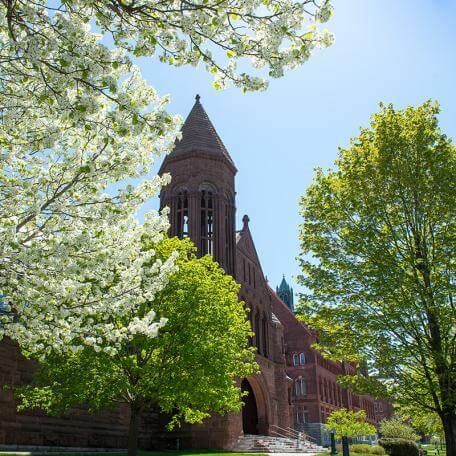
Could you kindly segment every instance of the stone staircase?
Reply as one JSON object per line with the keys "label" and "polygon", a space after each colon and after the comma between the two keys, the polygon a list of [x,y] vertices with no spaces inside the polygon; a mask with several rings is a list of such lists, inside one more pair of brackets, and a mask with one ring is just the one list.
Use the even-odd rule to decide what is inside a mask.
{"label": "stone staircase", "polygon": [[254,435],[246,434],[240,437],[233,451],[237,452],[250,453],[312,453],[314,454],[328,451],[327,450],[307,440],[302,440],[299,446],[296,439],[285,437],[280,437],[261,435]]}

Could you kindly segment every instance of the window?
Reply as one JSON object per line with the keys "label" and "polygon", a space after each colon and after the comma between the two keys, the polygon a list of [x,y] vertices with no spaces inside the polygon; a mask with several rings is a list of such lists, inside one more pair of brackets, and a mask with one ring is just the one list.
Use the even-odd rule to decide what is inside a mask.
{"label": "window", "polygon": [[209,190],[203,189],[201,192],[201,251],[203,255],[208,254],[214,257],[214,213],[213,192]]}
{"label": "window", "polygon": [[306,395],[307,391],[306,387],[306,383],[304,379],[300,377],[295,381],[295,396],[302,396]]}
{"label": "window", "polygon": [[296,424],[303,424],[308,422],[307,411],[305,407],[303,408],[300,407],[296,409]]}
{"label": "window", "polygon": [[176,231],[177,237],[181,238],[181,239],[189,236],[189,223],[188,200],[188,196],[187,191],[182,191],[178,193],[177,208],[177,220]]}
{"label": "window", "polygon": [[225,196],[225,261],[226,271],[230,273],[234,272],[234,258],[235,238],[234,207],[233,196],[228,192]]}
{"label": "window", "polygon": [[246,261],[244,257],[243,262],[243,274],[244,282],[246,282]]}
{"label": "window", "polygon": [[261,330],[260,325],[260,316],[258,312],[257,312],[255,316],[255,330],[254,328],[255,336],[255,344],[258,351],[259,353],[261,345],[260,342],[260,334]]}
{"label": "window", "polygon": [[305,363],[305,356],[303,352],[302,351],[299,355],[299,361],[300,365],[304,365]]}
{"label": "window", "polygon": [[303,424],[307,422],[307,410],[300,408],[299,407],[296,411],[296,424]]}
{"label": "window", "polygon": [[298,366],[299,362],[298,354],[294,353],[293,356],[293,366]]}
{"label": "window", "polygon": [[265,315],[264,314],[262,321],[262,336],[263,348],[262,346],[263,351],[263,355],[268,358],[268,334],[267,319]]}

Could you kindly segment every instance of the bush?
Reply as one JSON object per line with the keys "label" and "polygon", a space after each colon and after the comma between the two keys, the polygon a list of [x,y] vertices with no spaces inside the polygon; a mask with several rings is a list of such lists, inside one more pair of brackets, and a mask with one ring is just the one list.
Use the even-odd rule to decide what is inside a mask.
{"label": "bush", "polygon": [[379,445],[383,447],[388,455],[393,456],[419,456],[419,449],[416,443],[410,440],[403,439],[397,438],[383,438],[378,441]]}
{"label": "bush", "polygon": [[385,455],[386,453],[385,449],[383,447],[376,445],[377,446],[372,446],[371,450],[371,454],[378,455]]}
{"label": "bush", "polygon": [[383,438],[396,438],[408,440],[415,441],[419,440],[419,437],[411,426],[404,422],[398,417],[394,417],[382,420],[380,424],[380,432]]}
{"label": "bush", "polygon": [[385,455],[385,451],[382,447],[366,444],[354,444],[350,446],[350,452],[356,453],[367,454],[381,455]]}

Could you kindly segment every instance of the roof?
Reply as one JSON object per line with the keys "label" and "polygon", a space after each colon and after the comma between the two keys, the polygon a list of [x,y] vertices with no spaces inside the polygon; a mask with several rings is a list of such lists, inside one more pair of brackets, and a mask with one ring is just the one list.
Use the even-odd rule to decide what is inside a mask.
{"label": "roof", "polygon": [[202,105],[200,101],[199,95],[197,95],[192,109],[186,119],[181,130],[182,134],[181,140],[176,142],[174,149],[164,160],[167,161],[192,152],[203,152],[209,155],[225,159],[236,170],[234,163]]}

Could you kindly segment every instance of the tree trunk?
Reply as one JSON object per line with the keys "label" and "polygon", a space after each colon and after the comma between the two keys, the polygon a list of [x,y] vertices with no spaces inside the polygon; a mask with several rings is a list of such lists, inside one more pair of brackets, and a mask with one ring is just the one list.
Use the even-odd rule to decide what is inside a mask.
{"label": "tree trunk", "polygon": [[442,415],[442,420],[445,434],[446,448],[446,456],[456,456],[456,411],[454,411],[450,414]]}
{"label": "tree trunk", "polygon": [[137,404],[133,403],[130,406],[130,417],[128,439],[128,456],[137,456],[138,448],[139,420],[140,422],[140,408]]}

